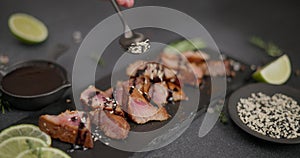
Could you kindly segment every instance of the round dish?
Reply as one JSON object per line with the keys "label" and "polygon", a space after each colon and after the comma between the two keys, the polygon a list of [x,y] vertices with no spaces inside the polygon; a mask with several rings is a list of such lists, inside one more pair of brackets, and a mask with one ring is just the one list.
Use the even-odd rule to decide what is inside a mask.
{"label": "round dish", "polygon": [[[0,72],[0,92],[2,93],[2,97],[7,101],[14,107],[23,110],[38,110],[59,99],[71,85],[67,78],[67,73],[65,69],[61,66],[57,64],[54,62],[43,60],[31,60],[13,65],[9,67],[4,71],[6,72]],[[26,67],[26,66],[45,67],[51,67],[55,69],[60,75],[63,81],[63,82],[60,86],[53,90],[49,91],[48,92],[35,95],[20,95],[9,92],[3,88],[2,81],[5,76],[11,72],[19,68]]]}
{"label": "round dish", "polygon": [[300,143],[300,137],[299,137],[292,139],[284,139],[282,138],[278,139],[263,135],[257,132],[252,130],[240,120],[237,110],[237,103],[239,102],[240,98],[244,98],[249,97],[252,93],[256,93],[261,92],[267,95],[272,95],[276,93],[281,93],[293,98],[295,100],[299,103],[300,103],[300,91],[296,89],[286,86],[281,86],[271,85],[263,83],[257,83],[253,84],[250,84],[243,87],[234,92],[230,97],[228,103],[228,111],[231,118],[235,123],[237,125],[242,129],[248,133],[256,137],[267,141],[284,144],[295,144]]}

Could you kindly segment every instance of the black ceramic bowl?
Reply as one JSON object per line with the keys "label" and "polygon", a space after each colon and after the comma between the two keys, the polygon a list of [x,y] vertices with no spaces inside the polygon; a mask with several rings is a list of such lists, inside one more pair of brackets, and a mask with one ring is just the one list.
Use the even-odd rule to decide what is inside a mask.
{"label": "black ceramic bowl", "polygon": [[[1,72],[0,83],[0,90],[2,93],[2,98],[5,100],[9,102],[9,104],[16,108],[24,110],[36,110],[40,109],[53,102],[59,99],[71,85],[67,79],[67,74],[65,69],[61,66],[53,62],[44,60],[30,60],[32,61],[21,62],[23,63],[16,64],[7,68],[4,72]],[[62,85],[55,89],[51,91],[44,93],[36,95],[28,95],[24,96],[22,95],[13,94],[5,90],[2,85],[2,80],[6,75],[15,70],[19,68],[26,67],[28,66],[49,67],[54,68],[59,74],[63,80],[63,81]]]}
{"label": "black ceramic bowl", "polygon": [[271,85],[264,83],[256,83],[254,84],[250,84],[243,87],[234,92],[230,97],[228,103],[228,111],[232,120],[234,121],[236,125],[246,132],[258,138],[268,141],[276,143],[287,144],[296,144],[300,143],[300,137],[295,138],[291,139],[279,138],[281,139],[274,138],[264,135],[261,134],[255,131],[250,128],[245,124],[242,122],[238,114],[237,108],[237,104],[240,100],[241,98],[245,98],[249,97],[253,93],[257,93],[261,92],[267,95],[271,96],[275,94],[276,93],[281,93],[293,98],[294,99],[299,103],[300,102],[300,98],[299,97],[300,91],[296,89],[283,85]]}

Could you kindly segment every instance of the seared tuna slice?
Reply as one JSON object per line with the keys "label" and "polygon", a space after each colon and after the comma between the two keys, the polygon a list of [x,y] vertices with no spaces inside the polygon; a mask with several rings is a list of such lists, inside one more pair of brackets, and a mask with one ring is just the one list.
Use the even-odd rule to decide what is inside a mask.
{"label": "seared tuna slice", "polygon": [[203,74],[202,69],[197,69],[197,71],[193,71],[196,69],[194,68],[193,68],[191,64],[185,56],[181,54],[169,53],[162,53],[159,60],[160,60],[162,64],[171,69],[172,69],[179,81],[185,83],[183,84],[195,85],[199,85],[201,80],[202,74]]}
{"label": "seared tuna slice", "polygon": [[151,99],[157,104],[163,105],[169,102],[174,102],[183,100],[187,100],[187,98],[185,95],[185,94],[181,88],[175,84],[171,82],[162,82],[160,83],[156,83],[151,86],[148,93]]}
{"label": "seared tuna slice", "polygon": [[106,97],[105,94],[98,89],[93,86],[89,86],[88,88],[81,93],[80,99],[83,104],[93,109],[99,108],[103,108],[106,101]]}
{"label": "seared tuna slice", "polygon": [[188,98],[183,91],[181,87],[171,82],[167,82],[166,85],[167,85],[169,94],[167,100],[169,102],[174,102],[184,100],[188,100]]}
{"label": "seared tuna slice", "polygon": [[168,100],[169,94],[169,92],[165,82],[161,82],[163,83],[157,83],[153,84],[149,90],[149,93],[148,93],[150,97],[153,101],[154,103],[162,105],[168,103],[167,98]]}
{"label": "seared tuna slice", "polygon": [[124,116],[124,113],[118,103],[113,99],[107,96],[109,95],[108,92],[103,92],[93,86],[89,86],[86,90],[81,93],[81,95],[80,99],[84,106],[86,106],[90,108],[91,110],[100,108],[105,110],[112,111],[116,114],[119,115]]}
{"label": "seared tuna slice", "polygon": [[39,121],[39,126],[41,130],[48,134],[53,138],[57,138],[62,141],[74,144],[83,146],[89,148],[93,148],[93,142],[91,133],[91,129],[89,116],[85,112],[79,111],[68,111],[67,109],[67,111],[58,115],[44,115],[40,116]]}
{"label": "seared tuna slice", "polygon": [[192,51],[182,52],[182,54],[186,57],[189,62],[194,63],[200,63],[204,62],[210,58],[209,55],[203,52],[198,50],[199,51]]}
{"label": "seared tuna slice", "polygon": [[93,86],[89,86],[81,95],[81,100],[84,105],[85,106],[92,107],[92,109],[90,113],[92,116],[92,123],[99,127],[104,133],[107,136],[114,139],[124,139],[127,137],[130,127],[128,123],[125,119],[124,117],[124,113],[119,104],[113,97],[112,99],[112,89],[106,90],[108,91],[103,92]]}
{"label": "seared tuna slice", "polygon": [[123,139],[127,138],[130,128],[129,124],[128,123],[125,119],[124,117],[116,115],[106,110],[98,109],[95,110],[90,112],[90,113],[92,117],[92,123],[98,126],[104,133],[107,136],[114,139]]}
{"label": "seared tuna slice", "polygon": [[131,120],[139,124],[143,124],[150,121],[161,121],[166,120],[170,117],[166,110],[165,109],[161,104],[157,104],[153,101],[151,99],[148,93],[151,84],[149,84],[149,79],[148,79],[144,77],[135,77],[137,78],[132,78],[128,81],[120,82],[118,82],[114,92],[115,96],[115,98],[119,101],[117,102],[122,102],[122,108],[128,115]]}
{"label": "seared tuna slice", "polygon": [[121,81],[117,82],[115,89],[114,87],[113,95],[116,101],[118,102],[122,109],[126,111],[126,108],[128,100],[130,88],[129,85],[129,81]]}
{"label": "seared tuna slice", "polygon": [[126,70],[127,75],[131,77],[137,77],[141,76],[149,78],[151,82],[160,82],[164,80],[177,79],[173,70],[158,62],[150,62],[139,60],[129,65],[127,69]]}
{"label": "seared tuna slice", "polygon": [[134,89],[128,99],[127,112],[132,121],[136,122],[138,124],[143,124],[150,121],[162,121],[167,120],[170,116],[167,112],[165,108],[161,105],[159,105],[153,102],[150,101],[152,100],[147,100],[138,90]]}

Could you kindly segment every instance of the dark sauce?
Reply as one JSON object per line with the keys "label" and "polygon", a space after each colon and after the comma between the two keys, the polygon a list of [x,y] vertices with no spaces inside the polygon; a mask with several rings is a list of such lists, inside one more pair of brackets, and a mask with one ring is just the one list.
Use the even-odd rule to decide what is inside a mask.
{"label": "dark sauce", "polygon": [[78,118],[75,116],[71,118],[72,123],[73,122],[76,122]]}
{"label": "dark sauce", "polygon": [[130,87],[129,94],[132,94],[134,89],[136,85],[136,81],[139,76],[143,75],[145,71],[148,67],[146,65],[145,68],[141,70],[137,70],[137,71],[134,76],[130,77],[132,80],[133,78],[132,83],[133,85]]}
{"label": "dark sauce", "polygon": [[73,152],[79,150],[80,151],[84,151],[88,149],[89,148],[86,148],[82,146],[74,144],[71,144],[70,150],[69,148],[67,151],[68,152]]}
{"label": "dark sauce", "polygon": [[[85,127],[85,123],[80,120],[79,124],[78,125],[76,140],[75,139],[75,144],[79,145],[83,145],[86,139],[87,134],[87,130],[83,130]],[[82,117],[82,119],[87,120],[87,116],[88,117],[86,113],[84,113]],[[84,133],[81,132],[85,131],[84,132]]]}
{"label": "dark sauce", "polygon": [[[88,117],[87,113],[83,113],[82,118],[80,118],[80,121],[78,125],[77,134],[75,140],[75,144],[71,144],[71,148],[67,150],[69,151],[67,152],[73,152],[77,150],[86,150],[88,149],[83,146],[86,140],[86,139],[88,132],[87,130],[84,130],[86,126],[85,127],[85,122],[81,121],[83,120],[87,120],[88,118]],[[77,121],[79,119],[76,115],[75,117],[73,117],[69,120],[74,122]]]}
{"label": "dark sauce", "polygon": [[48,66],[29,66],[25,67],[19,68],[11,72],[4,77],[1,83],[2,86],[4,90],[13,94],[27,96],[36,95],[46,93],[54,90],[64,84],[64,80],[62,75],[60,71],[52,67]]}

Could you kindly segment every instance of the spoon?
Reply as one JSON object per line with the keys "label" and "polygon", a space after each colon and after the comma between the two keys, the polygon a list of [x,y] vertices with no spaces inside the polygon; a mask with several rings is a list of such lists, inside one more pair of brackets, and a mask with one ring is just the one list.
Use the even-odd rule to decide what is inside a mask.
{"label": "spoon", "polygon": [[123,25],[124,29],[124,33],[119,40],[120,45],[128,52],[134,54],[140,54],[145,52],[149,50],[150,46],[150,42],[148,38],[145,37],[142,33],[134,32],[130,29],[118,5],[115,0],[111,0],[111,2],[121,21]]}

